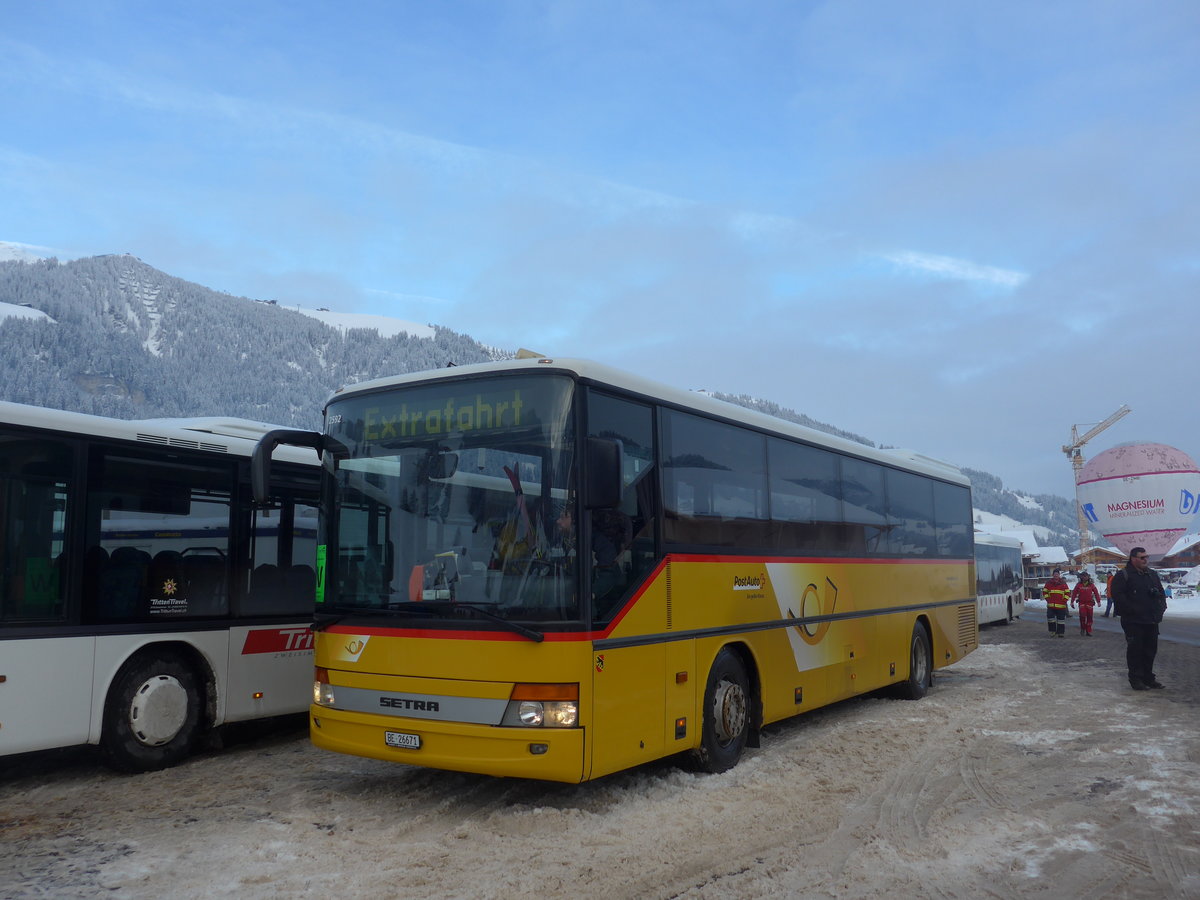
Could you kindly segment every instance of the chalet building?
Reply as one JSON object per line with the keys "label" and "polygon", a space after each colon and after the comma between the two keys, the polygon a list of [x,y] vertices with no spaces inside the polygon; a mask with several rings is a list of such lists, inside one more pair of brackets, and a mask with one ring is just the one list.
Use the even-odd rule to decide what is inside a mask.
{"label": "chalet building", "polygon": [[1154,563],[1155,568],[1192,568],[1200,565],[1200,538],[1193,538],[1190,543],[1177,543],[1170,553]]}
{"label": "chalet building", "polygon": [[1065,573],[1071,571],[1072,567],[1064,549],[1060,547],[1036,547],[1031,555],[1025,557],[1024,573],[1025,590],[1027,599],[1041,599],[1043,585],[1051,576],[1055,569],[1060,569]]}
{"label": "chalet building", "polygon": [[1114,548],[1097,546],[1093,545],[1081,552],[1072,555],[1072,560],[1075,565],[1081,568],[1087,565],[1123,565],[1127,563],[1127,556]]}

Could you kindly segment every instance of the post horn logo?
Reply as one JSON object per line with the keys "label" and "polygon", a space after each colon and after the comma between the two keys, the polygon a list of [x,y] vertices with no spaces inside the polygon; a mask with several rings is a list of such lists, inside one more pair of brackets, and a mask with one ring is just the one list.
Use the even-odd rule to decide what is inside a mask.
{"label": "post horn logo", "polygon": [[346,651],[352,656],[356,656],[361,653],[365,646],[365,642],[360,639],[355,639],[355,640],[348,642],[345,646]]}
{"label": "post horn logo", "polygon": [[[789,616],[793,618],[806,618],[831,615],[835,610],[838,590],[832,581],[826,578],[824,597],[820,597],[816,583],[809,583],[802,593],[799,616],[789,608]],[[815,646],[826,636],[831,624],[829,619],[817,623],[805,622],[794,627],[804,642]]]}

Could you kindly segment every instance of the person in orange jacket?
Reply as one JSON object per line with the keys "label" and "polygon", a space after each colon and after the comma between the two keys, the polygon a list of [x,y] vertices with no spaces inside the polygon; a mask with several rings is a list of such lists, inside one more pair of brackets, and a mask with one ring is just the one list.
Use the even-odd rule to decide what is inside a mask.
{"label": "person in orange jacket", "polygon": [[1047,609],[1047,625],[1051,636],[1065,637],[1067,609],[1071,591],[1061,574],[1061,570],[1056,568],[1051,577],[1044,586],[1043,593]]}
{"label": "person in orange jacket", "polygon": [[1102,617],[1109,617],[1113,610],[1114,603],[1114,599],[1112,595],[1112,587],[1116,572],[1114,571],[1107,576],[1105,592],[1106,607]]}
{"label": "person in orange jacket", "polygon": [[1093,609],[1100,601],[1099,593],[1088,572],[1082,572],[1078,582],[1072,591],[1070,602],[1072,606],[1078,606],[1080,631],[1082,636],[1091,636],[1093,624]]}

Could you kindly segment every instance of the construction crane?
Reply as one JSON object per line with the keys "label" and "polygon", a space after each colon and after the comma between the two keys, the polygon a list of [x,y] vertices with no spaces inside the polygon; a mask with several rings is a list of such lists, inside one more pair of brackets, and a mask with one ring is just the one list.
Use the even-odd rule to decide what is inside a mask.
{"label": "construction crane", "polygon": [[1071,425],[1071,443],[1062,446],[1062,450],[1072,462],[1076,489],[1076,501],[1080,547],[1080,561],[1083,562],[1083,556],[1086,551],[1089,527],[1079,501],[1078,486],[1080,475],[1084,465],[1082,448],[1086,443],[1130,412],[1130,408],[1123,404],[1119,409],[1102,421],[1092,427],[1081,436],[1078,425]]}

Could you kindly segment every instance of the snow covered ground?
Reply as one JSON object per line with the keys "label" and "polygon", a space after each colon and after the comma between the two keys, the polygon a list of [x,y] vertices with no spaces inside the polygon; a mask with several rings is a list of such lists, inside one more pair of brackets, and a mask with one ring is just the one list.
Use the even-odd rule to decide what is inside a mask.
{"label": "snow covered ground", "polygon": [[1091,641],[1046,641],[1044,626],[1031,620],[983,629],[980,649],[940,673],[929,696],[916,704],[870,697],[849,701],[772,727],[736,768],[717,776],[698,775],[665,761],[581,785],[557,785],[433,771],[316,751],[301,728],[204,754],[174,769],[140,776],[114,775],[86,757],[43,767],[0,771],[0,898],[233,898],[402,896],[408,898],[891,898],[1200,898],[1200,649],[1177,644],[1164,645],[1158,668],[1169,689],[1135,694],[1124,684],[1121,635],[1101,632]]}

